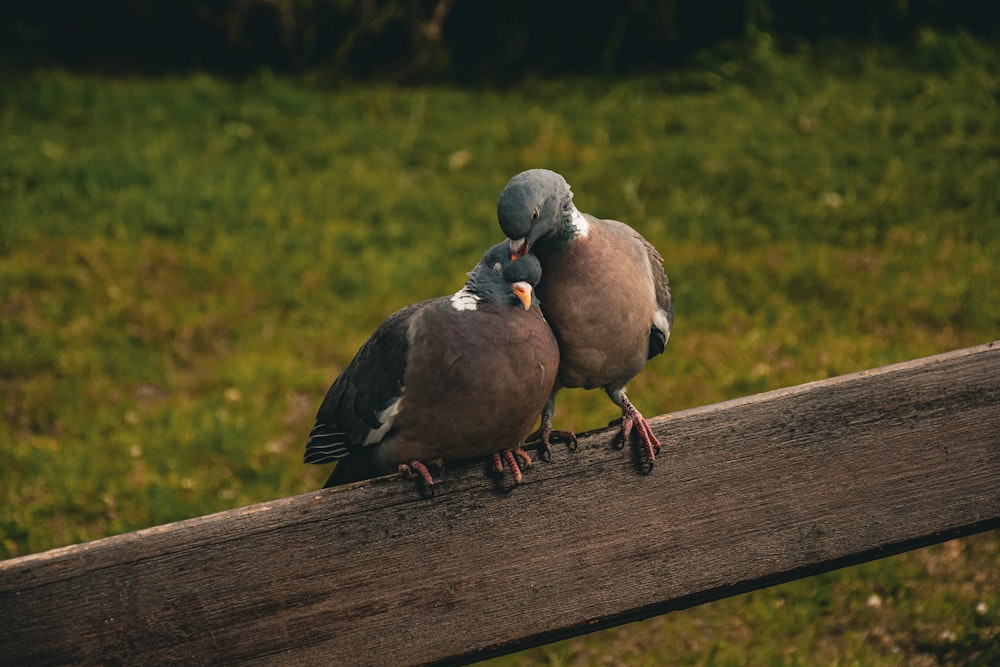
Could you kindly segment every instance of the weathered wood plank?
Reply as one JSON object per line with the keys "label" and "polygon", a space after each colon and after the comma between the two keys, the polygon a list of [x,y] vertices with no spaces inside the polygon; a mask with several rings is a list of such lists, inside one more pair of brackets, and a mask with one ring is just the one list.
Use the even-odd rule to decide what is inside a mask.
{"label": "weathered wood plank", "polygon": [[434,499],[421,500],[409,483],[390,478],[317,492],[0,562],[0,652],[8,664],[117,663],[414,664],[470,660],[645,617],[773,583],[1000,525],[1000,342],[687,411],[652,421],[664,448],[652,475],[640,476],[628,455],[609,448],[610,431],[583,436],[576,454],[556,448],[553,463],[536,465],[516,491],[501,494],[478,465],[450,470]]}

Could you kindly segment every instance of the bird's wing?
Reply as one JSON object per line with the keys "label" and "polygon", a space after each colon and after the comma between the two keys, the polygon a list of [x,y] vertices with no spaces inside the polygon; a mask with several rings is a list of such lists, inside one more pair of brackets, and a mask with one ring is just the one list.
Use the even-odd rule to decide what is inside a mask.
{"label": "bird's wing", "polygon": [[673,311],[672,296],[668,278],[664,269],[662,257],[658,250],[636,230],[623,222],[612,220],[601,220],[602,228],[616,235],[621,239],[628,238],[641,246],[640,255],[644,255],[648,265],[648,275],[653,287],[657,309],[653,316],[650,330],[648,355],[649,359],[662,353],[671,332],[673,320]]}
{"label": "bird's wing", "polygon": [[431,301],[424,301],[406,307],[390,315],[363,345],[354,358],[337,378],[328,391],[318,411],[316,422],[306,445],[305,462],[318,464],[329,463],[343,458],[365,446],[376,444],[384,438],[391,428],[396,407],[403,391],[403,380],[406,369],[408,348],[407,334],[411,318]]}
{"label": "bird's wing", "polygon": [[[653,327],[661,333],[656,337],[651,331],[651,340],[649,358],[661,353],[671,332],[673,320],[673,304],[669,281],[663,266],[662,256],[652,244],[636,232],[644,245],[649,262],[653,281],[656,300],[659,310],[658,315],[654,319]],[[653,337],[658,338],[658,342],[654,342]]]}

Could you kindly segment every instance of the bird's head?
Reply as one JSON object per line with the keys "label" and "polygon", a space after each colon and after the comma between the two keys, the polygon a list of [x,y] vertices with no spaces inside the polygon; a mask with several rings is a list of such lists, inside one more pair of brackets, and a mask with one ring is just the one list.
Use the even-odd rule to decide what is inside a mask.
{"label": "bird's head", "polygon": [[468,285],[473,292],[496,301],[513,305],[520,303],[526,311],[533,305],[534,290],[541,278],[541,266],[535,255],[526,255],[518,261],[511,257],[510,248],[508,242],[501,242],[488,250],[469,276]]}
{"label": "bird's head", "polygon": [[572,204],[572,192],[566,180],[558,173],[545,169],[531,169],[518,174],[512,178],[501,193],[497,206],[498,218],[501,229],[509,239],[510,253],[513,259],[524,257],[536,242],[545,243],[559,238],[564,231],[566,218],[570,210],[574,210]]}

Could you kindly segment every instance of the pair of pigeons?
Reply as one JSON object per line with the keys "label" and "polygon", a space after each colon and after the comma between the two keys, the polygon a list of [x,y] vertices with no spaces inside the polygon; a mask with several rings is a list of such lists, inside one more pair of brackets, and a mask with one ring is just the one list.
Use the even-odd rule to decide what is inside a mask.
{"label": "pair of pigeons", "polygon": [[[502,476],[505,463],[517,484],[521,481],[521,465],[532,464],[522,445],[537,436],[544,456],[555,438],[576,446],[573,432],[552,430],[555,396],[561,387],[603,388],[622,412],[621,432],[615,441],[623,445],[635,433],[647,469],[651,469],[660,445],[649,424],[626,396],[625,386],[643,367],[646,361],[662,352],[670,334],[674,308],[659,252],[633,228],[619,221],[598,219],[577,210],[567,181],[553,170],[531,169],[513,177],[499,196],[498,219],[507,240],[489,249],[457,293],[412,304],[390,315],[365,343],[327,392],[306,446],[305,462],[319,464],[337,462],[327,487],[398,471],[408,472],[427,493],[435,485],[428,464],[440,468],[446,460],[491,456],[493,469]],[[540,413],[540,427],[531,434]]]}

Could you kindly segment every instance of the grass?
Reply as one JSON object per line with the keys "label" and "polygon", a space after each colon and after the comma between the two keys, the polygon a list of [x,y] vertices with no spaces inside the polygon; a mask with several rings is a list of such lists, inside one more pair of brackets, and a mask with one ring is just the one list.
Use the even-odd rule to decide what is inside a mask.
{"label": "grass", "polygon": [[[495,218],[495,199],[511,174],[542,165],[566,174],[582,210],[631,222],[661,249],[674,288],[678,321],[667,352],[632,383],[630,395],[646,414],[652,415],[994,340],[1000,331],[1000,53],[992,43],[927,32],[916,45],[895,50],[830,46],[791,56],[776,53],[765,35],[732,51],[711,53],[687,70],[622,81],[533,81],[509,90],[330,85],[318,76],[292,79],[263,75],[236,83],[203,75],[154,79],[105,79],[50,70],[12,78],[0,90],[0,555],[10,557],[315,489],[328,471],[300,464],[304,439],[327,385],[386,314],[417,299],[455,291],[484,249],[501,237]],[[989,664],[1000,660],[1000,538],[993,532],[498,659],[493,665],[689,664],[874,665]],[[616,415],[600,391],[562,393],[557,418],[577,431],[600,426]]]}

